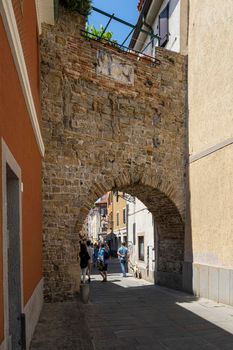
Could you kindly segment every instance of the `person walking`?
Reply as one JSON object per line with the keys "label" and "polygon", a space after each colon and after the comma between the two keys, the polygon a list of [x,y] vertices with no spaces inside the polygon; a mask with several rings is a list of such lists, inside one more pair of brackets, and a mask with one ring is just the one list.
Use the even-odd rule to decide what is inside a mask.
{"label": "person walking", "polygon": [[121,246],[118,250],[117,254],[120,261],[120,264],[123,277],[126,277],[126,273],[128,257],[128,247],[127,249],[126,244],[124,241]]}
{"label": "person walking", "polygon": [[90,259],[88,261],[88,267],[87,269],[88,279],[89,284],[91,280],[91,275],[93,260],[94,249],[91,245],[91,241],[89,239],[87,242],[87,251],[89,255]]}
{"label": "person walking", "polygon": [[86,278],[86,274],[88,266],[88,262],[90,259],[90,257],[87,251],[87,249],[86,244],[82,243],[81,243],[80,247],[80,251],[79,255],[80,259],[81,275],[81,283],[85,284]]}
{"label": "person walking", "polygon": [[93,260],[94,258],[93,264],[94,268],[97,264],[99,251],[99,247],[97,243],[95,243],[94,246],[94,255]]}
{"label": "person walking", "polygon": [[107,275],[108,263],[109,253],[107,249],[105,249],[105,245],[106,244],[102,243],[99,251],[98,260],[98,268],[100,272],[100,273],[103,278],[102,282],[107,282]]}

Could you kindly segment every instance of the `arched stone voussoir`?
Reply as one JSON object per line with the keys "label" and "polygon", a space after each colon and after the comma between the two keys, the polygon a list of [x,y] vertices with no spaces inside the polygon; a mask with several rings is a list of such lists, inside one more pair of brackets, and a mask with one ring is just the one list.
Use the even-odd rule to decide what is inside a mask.
{"label": "arched stone voussoir", "polygon": [[[178,211],[183,221],[184,207],[184,201],[180,200],[180,194],[171,182],[166,177],[156,173],[156,170],[152,169],[151,171],[151,169],[144,172],[140,182],[137,184],[140,185],[145,186],[145,188],[150,188],[150,191],[147,192],[152,196],[153,192],[155,197],[157,192],[157,196],[161,197],[159,203],[161,200],[162,197],[163,199],[162,203],[165,203],[170,206],[174,206],[174,209]],[[154,211],[151,210],[153,213]],[[161,207],[161,202],[160,205]]]}

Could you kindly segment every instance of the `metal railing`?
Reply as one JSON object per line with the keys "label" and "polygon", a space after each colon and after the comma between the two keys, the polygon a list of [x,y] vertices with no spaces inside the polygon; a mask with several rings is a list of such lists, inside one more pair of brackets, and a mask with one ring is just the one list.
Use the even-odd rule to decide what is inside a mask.
{"label": "metal railing", "polygon": [[[124,53],[129,53],[137,55],[138,58],[143,57],[151,60],[153,63],[158,64],[161,62],[153,56],[148,54],[145,52],[149,46],[154,44],[154,41],[159,39],[158,35],[154,33],[153,29],[148,25],[144,22],[143,24],[150,30],[143,29],[142,27],[138,28],[138,24],[134,25],[118,17],[114,14],[110,14],[102,10],[92,6],[92,10],[108,18],[108,20],[105,26],[102,31],[98,35],[87,30],[82,30],[83,35],[86,39],[99,41],[105,45],[109,45],[113,48],[117,48]],[[105,38],[104,35],[109,27],[109,26],[112,21],[115,21],[121,24],[130,28],[130,31],[121,43],[119,43],[115,40]],[[144,47],[141,51],[130,48],[127,44],[127,41],[131,36],[136,29],[148,35],[150,39],[148,43]]]}

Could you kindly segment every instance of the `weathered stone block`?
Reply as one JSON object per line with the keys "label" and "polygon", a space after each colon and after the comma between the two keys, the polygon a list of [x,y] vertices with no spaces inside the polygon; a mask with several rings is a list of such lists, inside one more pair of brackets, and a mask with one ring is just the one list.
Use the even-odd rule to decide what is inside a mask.
{"label": "weathered stone block", "polygon": [[120,57],[102,50],[98,50],[97,53],[97,59],[96,70],[97,74],[106,76],[124,84],[134,84],[134,70],[133,66],[128,64]]}

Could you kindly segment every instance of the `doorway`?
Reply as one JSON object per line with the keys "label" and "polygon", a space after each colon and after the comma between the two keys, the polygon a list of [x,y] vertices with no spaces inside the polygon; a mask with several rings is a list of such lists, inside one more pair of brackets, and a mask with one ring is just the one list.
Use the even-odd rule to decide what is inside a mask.
{"label": "doorway", "polygon": [[19,200],[19,180],[15,174],[7,164],[6,173],[7,211],[7,250],[8,284],[8,311],[9,319],[8,317],[9,344],[8,346],[9,350],[14,349],[16,350],[21,349],[21,286],[20,251],[20,216],[19,207],[20,209]]}
{"label": "doorway", "polygon": [[4,315],[6,350],[23,350],[22,337],[22,274],[21,253],[22,249],[21,240],[21,170],[7,146],[2,139],[2,146],[3,194],[3,249],[4,279]]}

